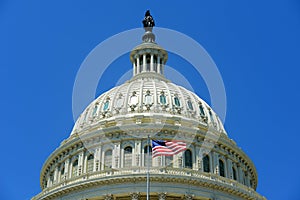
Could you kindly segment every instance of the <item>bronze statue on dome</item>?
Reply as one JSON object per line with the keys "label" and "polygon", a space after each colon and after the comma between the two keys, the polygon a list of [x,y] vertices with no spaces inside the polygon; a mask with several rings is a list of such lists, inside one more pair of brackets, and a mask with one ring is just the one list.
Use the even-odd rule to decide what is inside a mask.
{"label": "bronze statue on dome", "polygon": [[151,28],[152,31],[152,29],[155,25],[154,19],[153,18],[150,13],[150,10],[147,10],[145,14],[145,16],[142,22],[145,29],[150,28]]}

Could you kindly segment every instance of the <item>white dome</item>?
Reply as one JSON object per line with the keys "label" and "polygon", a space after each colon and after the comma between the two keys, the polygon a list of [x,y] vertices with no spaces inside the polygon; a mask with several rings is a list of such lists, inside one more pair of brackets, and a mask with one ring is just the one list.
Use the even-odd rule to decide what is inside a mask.
{"label": "white dome", "polygon": [[[151,196],[151,199],[251,199],[266,200],[255,191],[257,184],[257,173],[254,165],[248,156],[238,147],[234,141],[228,138],[220,119],[212,109],[200,98],[194,93],[182,87],[172,83],[163,76],[164,66],[167,61],[168,56],[166,51],[155,43],[155,37],[148,26],[143,37],[143,43],[132,50],[130,57],[133,67],[133,77],[129,81],[102,94],[89,105],[80,116],[75,124],[70,137],[63,141],[59,147],[50,155],[44,164],[41,172],[40,183],[43,191],[32,199],[34,200],[57,199],[129,199],[136,200]],[[150,157],[150,135],[152,139],[171,141],[181,139],[187,144],[187,149],[171,156]],[[146,180],[151,181],[151,190],[146,189]]]}
{"label": "white dome", "polygon": [[129,81],[106,92],[101,95],[90,104],[80,116],[75,125],[71,134],[80,132],[86,128],[97,124],[104,120],[128,117],[132,117],[138,115],[142,115],[146,113],[155,114],[164,117],[177,116],[175,117],[192,119],[211,126],[216,130],[222,133],[226,133],[220,119],[215,112],[211,109],[209,105],[200,98],[194,93],[182,87],[172,83],[164,78],[160,75],[150,72],[145,72],[135,76]]}

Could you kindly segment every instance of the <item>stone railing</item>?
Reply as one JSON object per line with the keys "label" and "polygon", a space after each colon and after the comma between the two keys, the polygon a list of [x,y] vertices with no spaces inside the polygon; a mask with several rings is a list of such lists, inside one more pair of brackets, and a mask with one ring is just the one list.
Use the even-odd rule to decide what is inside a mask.
{"label": "stone railing", "polygon": [[[152,167],[149,172],[151,178],[156,177],[160,177],[160,175],[169,175],[170,177],[195,180],[199,182],[216,185],[245,194],[248,196],[258,200],[265,200],[265,198],[260,196],[253,188],[244,185],[234,180],[223,177],[216,174],[201,172],[190,169],[163,168],[159,167]],[[80,184],[84,184],[85,181],[94,181],[120,177],[121,178],[125,178],[129,177],[138,176],[146,177],[147,169],[144,167],[134,167],[130,168],[126,168],[118,170],[116,169],[111,169],[103,171],[99,171],[83,174],[79,176],[64,180],[49,187],[45,189],[31,200],[37,200],[44,196],[48,196],[48,194],[56,193],[57,191],[62,190],[67,187],[75,186],[80,183]]]}

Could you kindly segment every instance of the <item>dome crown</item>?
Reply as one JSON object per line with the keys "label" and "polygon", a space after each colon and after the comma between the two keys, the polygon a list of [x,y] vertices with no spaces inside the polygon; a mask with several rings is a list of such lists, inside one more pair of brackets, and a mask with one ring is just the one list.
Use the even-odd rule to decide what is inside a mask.
{"label": "dome crown", "polygon": [[73,129],[71,135],[87,128],[108,120],[116,120],[120,118],[124,118],[146,115],[150,115],[154,118],[158,117],[178,117],[178,119],[190,119],[194,120],[196,124],[200,123],[206,126],[209,126],[219,132],[227,134],[220,119],[207,103],[200,98],[194,93],[182,87],[172,83],[164,77],[164,67],[168,59],[168,55],[167,51],[155,42],[155,36],[152,31],[155,22],[149,12],[147,12],[143,21],[145,32],[142,38],[142,43],[134,48],[130,54],[130,60],[133,66],[133,77],[127,82],[104,93],[91,103],[80,116]]}

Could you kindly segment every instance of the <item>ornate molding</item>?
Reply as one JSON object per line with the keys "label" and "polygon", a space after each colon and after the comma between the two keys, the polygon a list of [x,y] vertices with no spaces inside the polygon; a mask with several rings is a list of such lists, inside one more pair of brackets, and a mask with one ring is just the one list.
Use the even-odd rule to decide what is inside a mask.
{"label": "ornate molding", "polygon": [[158,196],[158,200],[166,200],[166,194],[168,193],[159,193]]}
{"label": "ornate molding", "polygon": [[[231,194],[244,199],[249,200],[257,199],[258,200],[265,200],[265,198],[260,195],[252,189],[234,181],[226,178],[220,177],[216,175],[205,173],[193,172],[193,170],[173,169],[169,169],[165,168],[163,175],[160,167],[156,169],[152,169],[150,172],[153,176],[149,177],[152,184],[159,183],[167,183],[167,185],[171,185],[169,182],[187,185],[185,184],[193,185],[197,187],[202,187],[211,189]],[[32,200],[49,200],[60,196],[69,192],[97,186],[100,188],[102,186],[113,185],[122,183],[123,184],[135,182],[138,183],[138,182],[145,183],[146,179],[145,175],[146,169],[138,171],[140,173],[131,173],[127,170],[122,171],[120,170],[113,171],[113,170],[102,172],[92,173],[88,176],[84,175],[71,179],[69,179],[62,183],[51,187],[44,190],[39,194]],[[192,180],[188,182],[186,180],[185,174],[189,173]],[[122,175],[122,178],[117,178],[113,175],[119,176]],[[135,193],[132,194],[137,197]],[[181,175],[180,177],[177,175]]]}
{"label": "ornate molding", "polygon": [[190,194],[185,194],[184,196],[184,200],[193,200],[194,195]]}
{"label": "ornate molding", "polygon": [[104,196],[104,200],[113,200],[113,195],[111,194],[107,194]]}
{"label": "ornate molding", "polygon": [[133,192],[135,193],[130,193],[131,199],[132,200],[139,200],[140,198],[140,193],[138,192]]}

